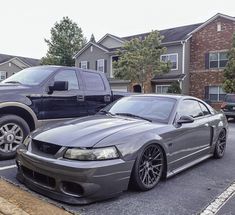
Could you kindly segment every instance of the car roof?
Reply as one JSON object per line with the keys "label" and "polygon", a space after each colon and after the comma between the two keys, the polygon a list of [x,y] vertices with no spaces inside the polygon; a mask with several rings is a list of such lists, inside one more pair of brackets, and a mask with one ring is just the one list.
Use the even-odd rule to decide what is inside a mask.
{"label": "car roof", "polygon": [[137,97],[153,97],[166,98],[170,98],[177,99],[177,100],[186,98],[197,99],[197,98],[190,96],[183,95],[177,94],[138,94],[136,95],[132,95],[130,96]]}

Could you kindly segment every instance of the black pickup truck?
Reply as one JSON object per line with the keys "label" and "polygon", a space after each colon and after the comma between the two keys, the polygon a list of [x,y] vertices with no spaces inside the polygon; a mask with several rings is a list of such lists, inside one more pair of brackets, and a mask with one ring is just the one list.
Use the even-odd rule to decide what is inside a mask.
{"label": "black pickup truck", "polygon": [[92,115],[96,113],[105,106],[124,95],[116,95],[112,92],[108,81],[104,73],[72,67],[44,66],[26,68],[0,83],[0,159],[10,158],[14,156],[17,148],[22,143],[29,132],[48,122]]}

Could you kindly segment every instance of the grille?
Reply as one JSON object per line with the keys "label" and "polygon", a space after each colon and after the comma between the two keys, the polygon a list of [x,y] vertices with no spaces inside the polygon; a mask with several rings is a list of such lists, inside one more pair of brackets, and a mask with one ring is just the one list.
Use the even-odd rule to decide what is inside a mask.
{"label": "grille", "polygon": [[30,169],[29,169],[26,167],[22,166],[22,170],[24,175],[29,178],[38,183],[51,188],[55,188],[56,183],[54,178],[50,177],[34,171]]}
{"label": "grille", "polygon": [[46,154],[55,155],[61,148],[62,147],[54,144],[33,140],[33,146],[35,146],[37,150]]}

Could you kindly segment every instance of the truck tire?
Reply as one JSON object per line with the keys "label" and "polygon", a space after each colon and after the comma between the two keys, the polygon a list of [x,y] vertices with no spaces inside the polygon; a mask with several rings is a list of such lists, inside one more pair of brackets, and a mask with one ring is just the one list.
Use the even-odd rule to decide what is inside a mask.
{"label": "truck tire", "polygon": [[30,129],[28,125],[25,120],[18,116],[14,115],[2,115],[0,118],[0,160],[4,160],[14,158],[16,154],[16,151],[19,145],[21,145],[26,137],[30,132]]}

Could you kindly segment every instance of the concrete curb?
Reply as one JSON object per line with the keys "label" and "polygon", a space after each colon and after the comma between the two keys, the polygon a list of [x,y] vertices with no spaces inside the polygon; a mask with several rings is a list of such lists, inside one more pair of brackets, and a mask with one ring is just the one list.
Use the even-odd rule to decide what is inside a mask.
{"label": "concrete curb", "polygon": [[42,215],[49,214],[54,215],[52,214],[61,215],[70,215],[72,214],[56,206],[45,201],[26,191],[21,189],[18,187],[14,185],[9,183],[2,179],[0,179],[0,215],[33,215]]}

